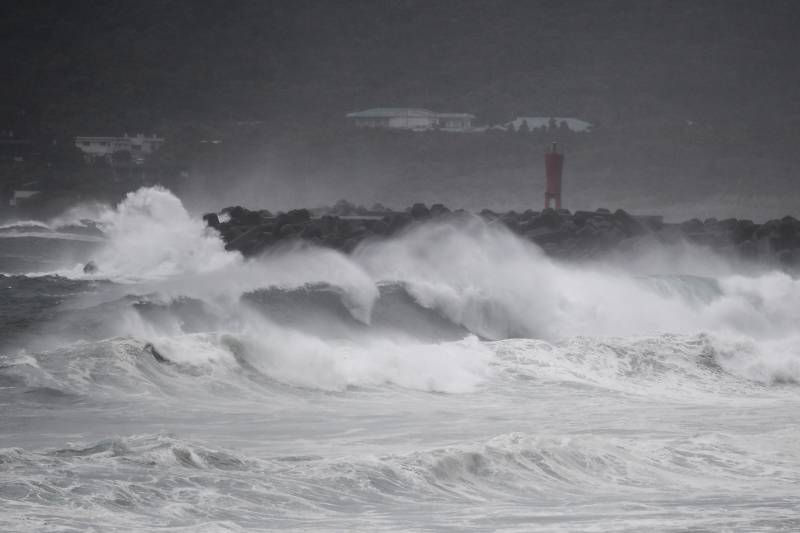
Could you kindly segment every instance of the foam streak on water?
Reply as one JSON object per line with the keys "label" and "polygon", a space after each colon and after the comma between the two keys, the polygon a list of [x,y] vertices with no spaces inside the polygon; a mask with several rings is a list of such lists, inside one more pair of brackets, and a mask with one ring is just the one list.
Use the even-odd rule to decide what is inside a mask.
{"label": "foam streak on water", "polygon": [[[657,256],[675,258],[671,263],[561,265],[501,228],[473,220],[417,226],[389,241],[365,243],[351,255],[303,246],[287,247],[250,261],[226,251],[217,234],[188,213],[173,194],[159,188],[138,190],[115,208],[94,207],[64,216],[73,227],[102,229],[92,246],[42,260],[51,269],[30,269],[26,275],[0,277],[0,436],[0,531],[264,531],[280,529],[300,531],[790,531],[800,529],[800,427],[797,416],[800,405],[800,282],[781,271],[745,276],[684,248],[659,250]],[[41,259],[37,239],[18,236],[0,252],[0,261]],[[0,231],[63,232],[65,222],[29,222],[5,225]],[[99,271],[85,275],[81,264],[95,262]]]}

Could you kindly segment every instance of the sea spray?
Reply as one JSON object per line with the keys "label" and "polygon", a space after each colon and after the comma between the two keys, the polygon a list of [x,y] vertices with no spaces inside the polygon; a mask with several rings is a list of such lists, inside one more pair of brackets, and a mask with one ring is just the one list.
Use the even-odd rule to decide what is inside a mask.
{"label": "sea spray", "polygon": [[[108,240],[95,257],[100,276],[126,283],[126,292],[154,295],[165,303],[188,296],[206,304],[216,316],[214,330],[240,336],[261,352],[272,351],[282,357],[294,347],[313,346],[317,339],[323,343],[319,348],[297,349],[306,354],[326,350],[331,338],[347,339],[353,350],[375,351],[375,337],[391,338],[393,342],[418,343],[414,330],[371,326],[373,309],[381,296],[380,286],[394,284],[410,295],[419,308],[433,313],[454,326],[440,337],[444,340],[460,327],[464,333],[497,340],[518,337],[560,343],[579,336],[596,339],[625,336],[712,335],[723,344],[727,338],[753,348],[739,351],[740,359],[727,357],[722,368],[758,382],[791,381],[797,378],[798,336],[794,325],[800,320],[800,282],[778,271],[755,276],[721,275],[716,279],[690,275],[671,275],[669,264],[647,275],[607,265],[568,265],[546,257],[537,246],[520,239],[501,226],[475,218],[464,222],[432,222],[415,226],[395,238],[364,243],[352,255],[301,244],[283,246],[246,261],[238,253],[226,251],[219,235],[187,212],[178,198],[162,188],[145,188],[129,195],[116,208],[104,211],[100,221]],[[312,306],[305,313],[318,319],[304,320],[302,308],[296,311],[295,322],[271,321],[277,310],[268,306],[257,310],[270,325],[254,329],[245,319],[256,301],[249,297],[267,288],[289,291],[317,286],[327,286],[359,326],[339,320],[334,309],[320,315]],[[183,327],[181,318],[169,319],[170,311],[145,328],[129,317],[118,317],[117,333],[148,339],[193,333]],[[281,329],[301,332],[309,342],[285,342],[275,332]],[[411,307],[383,323],[414,323],[403,318],[412,313],[431,323]],[[360,327],[372,328],[372,340],[363,334]],[[756,361],[740,362],[743,353]],[[284,351],[274,351],[273,346],[284,343]]]}
{"label": "sea spray", "polygon": [[115,209],[102,213],[99,222],[108,238],[107,243],[98,253],[95,261],[104,277],[138,279],[162,278],[189,273],[219,271],[241,262],[241,256],[226,251],[222,242],[213,230],[205,227],[201,220],[191,217],[178,198],[165,189],[158,187],[140,189],[128,195]]}
{"label": "sea spray", "polygon": [[162,189],[142,189],[99,217],[107,238],[79,260],[96,260],[100,270],[90,276],[79,266],[58,276],[0,276],[5,333],[26,332],[21,350],[0,343],[0,402],[4,432],[0,460],[0,530],[155,530],[436,531],[535,530],[559,531],[796,530],[800,476],[797,413],[800,408],[797,280],[775,271],[746,276],[704,262],[703,254],[671,262],[669,250],[634,264],[562,264],[500,227],[475,220],[457,227],[425,222],[392,239],[367,243],[350,255],[302,244],[282,245],[250,260],[225,250],[220,237],[183,209],[178,199]]}

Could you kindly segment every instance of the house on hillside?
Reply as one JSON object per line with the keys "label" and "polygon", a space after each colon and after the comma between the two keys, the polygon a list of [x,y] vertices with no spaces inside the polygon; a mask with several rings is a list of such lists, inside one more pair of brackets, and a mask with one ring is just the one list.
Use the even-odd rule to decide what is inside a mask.
{"label": "house on hillside", "polygon": [[20,190],[13,190],[9,199],[9,207],[18,207],[24,205],[25,202],[39,195],[41,191],[37,190],[27,189]]}
{"label": "house on hillside", "polygon": [[360,128],[375,128],[398,129],[421,131],[435,129],[458,132],[472,131],[471,123],[475,116],[467,113],[440,113],[418,108],[374,108],[368,110],[353,112],[346,115],[353,125]]}
{"label": "house on hillside", "polygon": [[10,207],[19,207],[24,206],[27,202],[36,198],[41,194],[41,188],[39,182],[29,182],[22,185],[12,186],[8,186],[0,191],[0,199],[2,199],[2,203]]}
{"label": "house on hillside", "polygon": [[162,146],[165,140],[154,135],[148,136],[141,134],[134,136],[125,135],[121,137],[85,136],[75,138],[75,146],[81,150],[89,159],[103,158],[110,159],[113,154],[119,152],[129,152],[132,157],[132,161],[138,164],[142,163]]}
{"label": "house on hillside", "polygon": [[498,129],[517,131],[521,128],[527,127],[528,130],[533,131],[543,129],[552,129],[565,128],[574,132],[589,132],[593,129],[594,125],[586,121],[572,117],[517,117],[516,119],[500,126]]}
{"label": "house on hillside", "polygon": [[29,139],[17,137],[13,130],[0,130],[0,160],[5,160],[17,162],[22,162],[29,158],[34,153],[33,142]]}
{"label": "house on hillside", "polygon": [[470,114],[462,113],[437,113],[438,125],[437,123],[438,128],[447,131],[469,131],[471,128],[471,123],[475,116]]}

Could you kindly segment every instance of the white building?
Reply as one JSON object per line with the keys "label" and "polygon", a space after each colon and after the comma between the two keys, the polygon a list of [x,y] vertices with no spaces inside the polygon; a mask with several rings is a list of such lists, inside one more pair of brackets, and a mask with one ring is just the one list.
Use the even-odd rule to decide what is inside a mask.
{"label": "white building", "polygon": [[32,198],[40,194],[40,191],[36,190],[14,190],[11,195],[9,199],[9,206],[15,207],[20,205],[20,201],[24,201],[28,199]]}
{"label": "white building", "polygon": [[345,116],[357,127],[370,128],[404,129],[408,130],[421,131],[436,129],[441,129],[447,131],[471,131],[471,121],[476,117],[466,113],[438,113],[426,109],[412,108],[374,108],[366,110],[350,113]]}
{"label": "white building", "polygon": [[164,142],[164,139],[156,136],[145,136],[141,134],[131,137],[126,134],[120,137],[84,136],[75,138],[75,145],[89,157],[96,158],[110,158],[113,153],[125,151],[129,152],[132,156],[134,162],[139,163],[143,162],[147,157],[157,151]]}
{"label": "white building", "polygon": [[503,125],[503,129],[508,129],[516,131],[525,123],[528,129],[532,131],[537,129],[558,128],[566,128],[575,132],[588,132],[593,128],[593,124],[577,118],[569,117],[517,117],[516,119]]}

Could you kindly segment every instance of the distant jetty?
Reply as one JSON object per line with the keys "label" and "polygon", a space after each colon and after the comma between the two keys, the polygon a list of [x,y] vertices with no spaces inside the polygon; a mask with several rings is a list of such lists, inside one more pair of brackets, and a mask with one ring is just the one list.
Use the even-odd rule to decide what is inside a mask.
{"label": "distant jetty", "polygon": [[770,263],[788,270],[800,269],[800,221],[790,216],[758,224],[750,220],[731,218],[719,220],[713,218],[704,220],[694,219],[680,223],[665,223],[660,216],[634,216],[622,210],[575,211],[547,209],[539,211],[497,213],[487,210],[474,214],[462,210],[452,211],[440,203],[430,206],[416,204],[404,211],[349,209],[311,210],[299,209],[277,214],[266,211],[253,211],[239,206],[226,208],[219,213],[210,213],[203,216],[206,224],[220,232],[229,250],[236,250],[247,256],[257,255],[280,243],[302,241],[350,253],[365,239],[390,237],[415,224],[433,220],[444,221],[479,216],[489,224],[501,224],[520,237],[536,244],[552,257],[568,260],[596,259],[613,252],[631,250],[650,244],[671,244],[686,242],[707,247],[717,253],[745,261]]}

